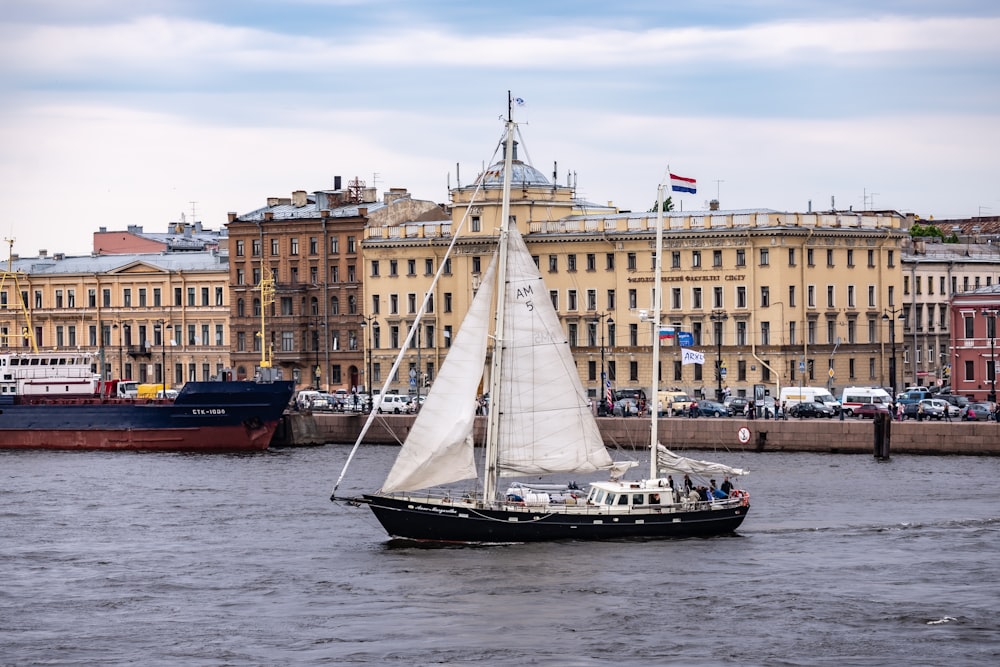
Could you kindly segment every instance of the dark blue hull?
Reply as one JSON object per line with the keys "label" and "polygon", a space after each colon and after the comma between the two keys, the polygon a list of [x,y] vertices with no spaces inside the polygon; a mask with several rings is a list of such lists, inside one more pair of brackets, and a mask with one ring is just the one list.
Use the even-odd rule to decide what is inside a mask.
{"label": "dark blue hull", "polygon": [[20,403],[0,404],[0,448],[99,449],[218,452],[256,451],[266,449],[294,390],[293,382],[280,381],[272,383],[237,382],[188,382],[174,401],[87,398],[73,399],[27,399]]}

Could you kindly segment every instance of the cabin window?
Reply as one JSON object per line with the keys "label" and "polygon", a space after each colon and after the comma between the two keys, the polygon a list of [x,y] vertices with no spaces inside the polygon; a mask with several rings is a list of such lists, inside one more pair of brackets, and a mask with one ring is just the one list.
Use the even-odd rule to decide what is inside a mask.
{"label": "cabin window", "polygon": [[615,495],[611,493],[608,493],[607,497],[605,499],[605,504],[610,506],[614,504],[614,501]]}
{"label": "cabin window", "polygon": [[628,494],[618,494],[617,504],[620,505],[627,505],[628,503]]}
{"label": "cabin window", "polygon": [[632,499],[632,505],[645,505],[645,494],[633,494]]}

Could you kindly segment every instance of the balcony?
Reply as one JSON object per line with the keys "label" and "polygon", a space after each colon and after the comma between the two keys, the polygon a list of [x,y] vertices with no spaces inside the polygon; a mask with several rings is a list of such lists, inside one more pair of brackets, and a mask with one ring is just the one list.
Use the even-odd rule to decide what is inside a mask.
{"label": "balcony", "polygon": [[144,345],[138,346],[128,346],[127,352],[128,356],[135,358],[144,357],[150,357],[152,352],[152,348]]}

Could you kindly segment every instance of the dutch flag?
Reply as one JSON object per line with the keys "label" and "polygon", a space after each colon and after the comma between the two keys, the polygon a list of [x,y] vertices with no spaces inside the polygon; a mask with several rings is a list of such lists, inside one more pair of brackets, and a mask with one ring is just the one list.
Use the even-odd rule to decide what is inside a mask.
{"label": "dutch flag", "polygon": [[696,192],[696,180],[691,178],[687,178],[670,173],[671,189],[674,192],[681,192],[695,194]]}

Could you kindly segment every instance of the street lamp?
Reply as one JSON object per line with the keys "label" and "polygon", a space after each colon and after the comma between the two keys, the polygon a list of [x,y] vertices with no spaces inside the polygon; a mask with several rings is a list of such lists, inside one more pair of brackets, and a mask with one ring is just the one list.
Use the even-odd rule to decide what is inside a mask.
{"label": "street lamp", "polygon": [[889,370],[890,384],[892,388],[894,401],[897,392],[896,371],[896,354],[895,329],[895,321],[904,317],[902,309],[890,308],[883,311],[882,320],[889,323],[890,333],[891,356]]}
{"label": "street lamp", "polygon": [[996,366],[994,354],[995,350],[996,324],[997,310],[985,310],[981,313],[987,321],[987,329],[986,334],[990,339],[990,371],[989,375],[990,389],[988,401],[996,404]]}
{"label": "street lamp", "polygon": [[367,360],[366,381],[368,398],[366,407],[368,412],[371,410],[373,397],[372,356],[372,342],[374,322],[377,319],[375,315],[362,316],[363,320],[360,325],[367,330]]}
{"label": "street lamp", "polygon": [[321,374],[321,367],[319,361],[319,336],[321,323],[317,318],[313,318],[311,323],[312,325],[312,345],[314,353],[314,357],[315,361],[313,373],[314,379],[314,388],[318,391],[320,390]]}
{"label": "street lamp", "polygon": [[124,343],[123,344],[125,324],[124,323],[116,322],[111,328],[119,330],[119,379],[124,379],[124,365],[123,361],[124,357],[123,351]]}
{"label": "street lamp", "polygon": [[[165,337],[166,333],[165,322],[164,320],[157,320],[154,326],[154,330],[159,334],[161,345],[161,375],[163,378],[162,384],[164,385],[164,389],[166,388],[165,377],[166,370],[165,363]],[[160,378],[154,378],[154,381],[160,383]]]}
{"label": "street lamp", "polygon": [[717,346],[716,373],[717,385],[716,400],[721,403],[723,399],[722,376],[722,362],[721,353],[723,326],[724,322],[728,320],[728,315],[724,310],[716,309],[711,312],[710,319],[714,324],[716,342]]}
{"label": "street lamp", "polygon": [[603,416],[612,412],[612,403],[610,393],[610,384],[607,380],[605,362],[605,330],[603,322],[606,318],[608,327],[615,324],[609,313],[595,313],[593,322],[596,322],[600,331],[601,381],[598,399],[598,416]]}

